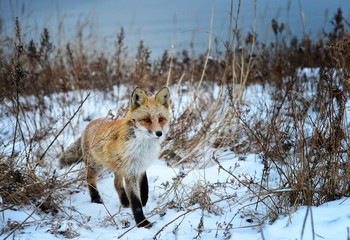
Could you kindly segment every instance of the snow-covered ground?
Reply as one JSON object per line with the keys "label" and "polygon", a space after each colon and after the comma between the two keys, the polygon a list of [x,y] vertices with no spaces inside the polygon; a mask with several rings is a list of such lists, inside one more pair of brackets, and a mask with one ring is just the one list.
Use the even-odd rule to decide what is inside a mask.
{"label": "snow-covered ground", "polygon": [[[102,173],[97,184],[102,196],[104,205],[90,203],[90,198],[85,181],[80,181],[73,184],[67,189],[60,189],[65,196],[59,212],[55,215],[38,212],[32,214],[34,207],[24,206],[17,210],[8,210],[2,211],[0,227],[5,228],[8,223],[22,223],[24,219],[30,216],[22,228],[13,234],[9,239],[119,239],[174,239],[244,239],[349,239],[350,215],[348,211],[350,204],[350,200],[345,198],[316,207],[300,207],[289,215],[281,216],[271,225],[267,220],[264,224],[260,224],[259,215],[263,209],[255,204],[249,205],[252,199],[248,193],[247,188],[238,182],[237,179],[249,179],[260,180],[263,167],[262,162],[258,154],[251,154],[241,157],[228,150],[215,155],[221,166],[229,172],[220,169],[219,165],[214,163],[203,169],[195,169],[180,167],[169,167],[163,159],[156,160],[148,171],[150,190],[150,196],[147,205],[144,209],[145,215],[154,225],[151,229],[134,228],[135,223],[130,209],[122,208],[113,184],[113,174],[108,171]],[[56,156],[61,150],[59,146],[67,146],[78,137],[90,120],[107,115],[108,111],[112,108],[114,115],[121,105],[126,106],[128,100],[120,96],[129,93],[126,86],[114,89],[113,95],[106,96],[98,92],[92,92],[77,117],[72,120],[72,124],[63,131],[47,155],[52,161],[52,167],[57,170],[57,176],[62,176],[69,170],[68,177],[72,177],[74,170],[83,171],[84,166],[81,162],[72,169],[59,169]],[[63,111],[51,111],[47,114],[58,120],[53,128],[58,132],[79,105],[77,101]],[[260,86],[251,86],[246,89],[244,97],[251,100],[246,103],[251,104],[258,101],[268,101],[268,97]],[[12,134],[10,129],[15,119],[0,120],[0,129],[8,129],[2,136],[3,141]],[[199,198],[206,199],[191,203],[187,201],[180,202],[182,195],[197,193]],[[176,108],[183,108],[183,104],[190,101],[190,97],[181,100],[179,96],[187,96],[183,91],[174,101]],[[56,96],[46,100],[48,105],[55,109],[60,109],[55,104],[55,98],[73,96]],[[75,92],[71,94],[81,100],[88,94],[84,91],[79,94]],[[210,158],[214,153],[215,149],[206,153]],[[174,184],[181,175],[181,184]],[[113,96],[119,96],[122,100],[113,100]],[[4,238],[9,234],[9,230],[0,237]],[[41,126],[28,126],[37,129]],[[47,141],[52,140],[54,136],[50,136]],[[38,114],[32,118],[40,118]],[[170,190],[174,185],[177,189]]]}
{"label": "snow-covered ground", "polygon": [[[302,207],[290,216],[281,216],[276,222],[271,225],[256,226],[257,222],[251,221],[242,215],[235,217],[238,211],[245,203],[238,200],[245,195],[240,189],[238,196],[230,200],[218,202],[217,207],[222,208],[222,212],[216,215],[200,210],[198,203],[186,209],[167,209],[153,215],[162,203],[164,189],[163,184],[175,177],[179,169],[168,168],[162,161],[156,161],[148,172],[150,188],[150,197],[144,213],[154,224],[151,229],[137,228],[129,229],[135,225],[130,209],[122,209],[113,185],[113,175],[107,172],[104,173],[98,184],[105,205],[90,203],[90,197],[85,184],[77,189],[75,194],[69,195],[63,203],[64,209],[70,213],[71,219],[61,213],[53,217],[42,213],[33,215],[28,221],[30,225],[14,234],[14,239],[63,239],[69,236],[79,239],[116,239],[123,234],[122,239],[151,239],[159,232],[158,239],[192,239],[198,235],[198,226],[203,215],[203,221],[201,239],[227,239],[230,234],[232,239],[301,239],[303,225],[305,220],[304,239],[312,239],[312,225],[315,233],[315,239],[345,239],[349,236],[348,229],[350,225],[350,214],[348,210],[350,206],[350,200],[346,199],[330,202],[318,207],[312,207],[312,216],[306,213],[308,207]],[[226,182],[229,176],[222,171],[218,172],[218,167],[214,166],[201,171],[194,171],[185,179],[187,190],[192,189],[200,181],[205,181],[205,183]],[[240,167],[236,168],[235,173],[257,173],[263,167],[252,154],[244,162],[233,157],[223,162],[224,168],[239,162]],[[9,219],[20,223],[32,213],[32,208],[27,209],[23,208],[19,211],[5,210],[1,219],[1,225],[4,226]],[[230,222],[234,218],[228,230],[225,230],[226,224]],[[187,210],[197,209],[186,214]],[[220,199],[212,199],[216,202]],[[232,195],[236,191],[232,190]]]}

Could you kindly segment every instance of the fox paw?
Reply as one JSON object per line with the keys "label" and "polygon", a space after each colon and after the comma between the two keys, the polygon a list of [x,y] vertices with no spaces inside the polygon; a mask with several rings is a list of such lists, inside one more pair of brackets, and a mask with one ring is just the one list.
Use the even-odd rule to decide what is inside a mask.
{"label": "fox paw", "polygon": [[147,220],[144,221],[137,225],[139,226],[136,227],[140,227],[138,228],[143,227],[149,229],[153,226],[153,223],[152,223]]}
{"label": "fox paw", "polygon": [[146,200],[142,199],[142,204],[143,208],[145,205],[146,207],[147,199]]}
{"label": "fox paw", "polygon": [[125,208],[129,208],[130,206],[129,202],[127,203],[122,203],[122,207]]}
{"label": "fox paw", "polygon": [[100,199],[102,198],[93,198],[95,199],[91,199],[91,201],[92,203],[103,204],[102,200]]}

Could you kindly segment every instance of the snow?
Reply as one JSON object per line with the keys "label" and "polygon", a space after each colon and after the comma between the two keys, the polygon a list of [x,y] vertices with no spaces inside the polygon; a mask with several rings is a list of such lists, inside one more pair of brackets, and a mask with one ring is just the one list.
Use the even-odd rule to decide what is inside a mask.
{"label": "snow", "polygon": [[[246,187],[241,185],[236,179],[253,179],[260,182],[263,165],[258,153],[245,155],[243,159],[229,150],[217,154],[214,149],[205,154],[209,161],[214,154],[223,168],[231,172],[226,172],[213,162],[205,168],[168,167],[163,158],[154,162],[147,172],[150,189],[150,196],[144,211],[145,215],[154,225],[151,229],[139,228],[133,228],[135,223],[130,209],[122,208],[113,184],[113,174],[107,170],[102,173],[97,184],[104,204],[95,204],[90,202],[90,198],[85,180],[75,183],[63,190],[65,195],[60,211],[55,216],[38,211],[33,214],[34,207],[24,206],[16,210],[6,210],[2,212],[0,227],[5,228],[8,222],[20,224],[28,217],[22,228],[9,238],[20,239],[119,239],[153,239],[156,235],[156,239],[193,239],[197,236],[201,239],[343,239],[349,238],[350,216],[350,200],[345,198],[315,207],[301,206],[288,216],[279,215],[276,221],[271,224],[267,221],[260,225],[259,216],[264,209],[260,206],[247,207],[251,200]],[[66,147],[75,140],[77,135],[82,132],[89,119],[106,116],[109,109],[113,109],[114,115],[118,107],[129,104],[123,97],[128,94],[128,87],[122,86],[113,90],[113,94],[106,96],[98,92],[92,92],[76,118],[72,120],[72,125],[80,126],[75,129],[68,127],[59,137],[56,144],[48,155],[53,159],[62,150],[58,147],[61,143]],[[254,85],[247,88],[243,98],[249,99],[247,105],[259,101],[271,101],[260,86]],[[54,128],[60,130],[80,103],[76,101],[68,109],[64,116],[57,112],[50,112],[52,118],[60,115]],[[192,192],[202,197],[208,197],[214,208],[210,210],[206,209],[205,202],[180,202],[182,196]],[[82,99],[86,96],[86,92],[74,92],[64,96],[59,94],[46,100],[48,105],[55,109],[55,99],[62,97]],[[188,96],[181,99],[179,94],[174,101],[177,108],[173,112],[181,112],[192,98],[188,88],[183,88],[184,93],[188,90]],[[62,176],[69,170],[68,177],[75,175],[74,171],[83,171],[84,165],[80,163],[72,169],[58,169],[58,163],[53,160],[52,166],[57,169],[58,176]],[[0,129],[6,129],[15,122],[12,118],[0,121]],[[168,191],[174,181],[181,181],[176,191]],[[301,73],[314,74],[312,70],[304,69]],[[13,133],[9,129],[2,137],[9,136]],[[171,209],[167,204],[172,201],[176,205]],[[40,118],[37,112],[32,118]],[[6,237],[9,232],[5,232],[1,237]],[[214,88],[214,92],[219,93],[218,88]],[[34,130],[39,126],[29,126]],[[121,99],[114,99],[117,95]],[[47,141],[52,140],[52,135]]]}
{"label": "snow", "polygon": [[[90,203],[90,197],[85,185],[80,188],[78,193],[68,196],[62,205],[76,209],[69,213],[74,220],[59,215],[50,220],[50,217],[35,213],[28,221],[29,223],[39,221],[40,225],[35,224],[26,228],[15,234],[15,239],[65,239],[57,233],[69,231],[79,234],[75,239],[117,239],[120,235],[126,233],[121,239],[152,239],[157,232],[174,219],[179,218],[165,227],[158,237],[162,239],[192,239],[198,234],[197,227],[203,213],[204,215],[204,230],[201,235],[201,239],[224,239],[224,230],[218,230],[218,223],[230,221],[239,207],[229,209],[220,215],[210,214],[199,209],[189,213],[184,217],[177,218],[187,210],[180,211],[173,209],[168,209],[161,213],[149,217],[154,224],[151,229],[135,228],[125,233],[130,227],[135,226],[130,209],[122,209],[113,186],[113,177],[111,173],[105,172],[98,184],[105,205]],[[261,231],[266,239],[301,239],[301,233],[307,207],[302,207],[290,216],[281,217],[273,225],[267,224],[261,227],[250,227],[257,223],[249,223],[243,218],[238,218],[232,222],[231,239],[262,239]],[[350,206],[350,200],[342,199],[316,207],[312,207],[314,226],[316,239],[347,239],[347,229],[350,225],[350,214],[347,210]],[[150,200],[144,209],[146,217],[150,216],[153,209],[158,209],[162,199],[160,196],[162,192],[161,184],[175,177],[177,169],[171,169],[159,160],[148,171],[150,190]],[[185,185],[190,189],[206,176],[206,182],[214,182],[218,181],[225,182],[228,176],[222,172],[218,172],[217,165],[204,170],[194,171],[186,177]],[[33,209],[21,209],[21,211],[6,210],[3,215],[2,226],[10,219],[19,223],[27,217]],[[239,162],[240,166],[236,172],[253,172],[261,168],[261,165],[251,158],[248,160]],[[304,239],[312,239],[310,213],[305,224]],[[125,228],[125,223],[131,223],[129,228]],[[226,202],[222,202],[220,207],[225,207]],[[237,158],[231,160],[237,163]],[[232,163],[224,162],[227,166]],[[199,207],[195,205],[190,208]],[[112,215],[114,220],[110,219]],[[51,233],[55,231],[56,235]]]}
{"label": "snow", "polygon": [[[349,209],[350,205],[350,200],[346,198],[335,201],[329,202],[318,207],[312,207],[312,212],[313,224],[315,235],[315,239],[348,239],[349,236],[348,229],[350,225],[350,213],[345,209]],[[276,221],[273,225],[269,225],[264,228],[264,236],[268,239],[301,239],[301,234],[303,227],[303,223],[306,216],[307,207],[302,207],[290,217],[291,219],[287,216]],[[304,235],[304,239],[312,239],[312,220],[309,212],[306,221]]]}

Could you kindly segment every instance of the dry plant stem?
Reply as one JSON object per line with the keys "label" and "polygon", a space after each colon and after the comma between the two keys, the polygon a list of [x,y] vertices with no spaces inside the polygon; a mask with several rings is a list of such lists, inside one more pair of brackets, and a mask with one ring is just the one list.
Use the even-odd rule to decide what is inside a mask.
{"label": "dry plant stem", "polygon": [[[232,33],[231,28],[232,30],[233,12],[233,0],[231,0],[230,12],[230,16],[229,33],[229,37],[228,42],[230,44],[226,47],[230,50],[231,50],[232,46],[231,47],[232,39]],[[226,65],[223,76],[223,82],[226,83],[227,81],[227,77],[229,70],[229,68],[227,67],[229,60],[230,55],[228,54],[226,54],[226,58],[225,61]]]}
{"label": "dry plant stem", "polygon": [[315,240],[315,235],[314,222],[313,217],[312,206],[308,206],[309,208],[310,213],[311,223],[312,232],[313,240]]}
{"label": "dry plant stem", "polygon": [[[210,34],[209,37],[209,43],[207,55],[205,61],[204,67],[202,73],[199,84],[198,85],[197,89],[195,93],[194,98],[190,107],[189,110],[188,114],[184,122],[187,122],[189,116],[192,111],[195,101],[196,103],[197,95],[198,93],[205,75],[206,70],[209,59],[210,54],[212,45],[212,34]],[[214,0],[212,0],[212,6],[211,19],[211,23],[210,32],[212,33],[213,20],[214,12]]]}
{"label": "dry plant stem", "polygon": [[301,236],[300,240],[301,239],[302,240],[304,236],[304,231],[306,226],[306,222],[309,214],[310,213],[311,224],[312,232],[312,238],[313,240],[315,239],[314,224],[313,219],[312,208],[311,206],[307,206],[307,208],[305,216],[302,227]]}
{"label": "dry plant stem", "polygon": [[[251,71],[253,68],[253,64],[254,60],[253,56],[255,44],[256,36],[256,0],[254,0],[254,19],[253,36],[253,41],[251,45],[250,56],[249,55],[248,68],[247,73],[245,78],[244,85],[245,86],[248,79],[248,75]],[[240,94],[239,99],[241,99],[242,95],[241,96]]]}
{"label": "dry plant stem", "polygon": [[157,239],[157,236],[168,226],[174,222],[178,219],[190,213],[199,209],[201,208],[199,207],[198,207],[194,209],[188,209],[185,213],[181,214],[166,224],[154,235],[153,239]]}
{"label": "dry plant stem", "polygon": [[265,239],[263,232],[262,226],[259,227],[260,231],[262,240],[266,240]]}
{"label": "dry plant stem", "polygon": [[248,226],[236,227],[217,228],[213,229],[205,229],[210,231],[219,230],[230,230],[241,229],[252,228],[261,227],[262,225],[262,223],[258,224]]}
{"label": "dry plant stem", "polygon": [[112,215],[104,203],[103,201],[102,203],[104,207],[111,219],[116,228],[117,230],[118,228],[118,226],[114,219],[113,215]]}
{"label": "dry plant stem", "polygon": [[[236,84],[235,80],[237,79],[236,70],[235,72],[236,56],[236,47],[235,49],[236,43],[236,37],[238,33],[238,21],[240,12],[241,0],[239,0],[238,5],[237,12],[235,20],[235,24],[234,35],[232,39],[232,43],[230,47],[233,48],[232,54],[233,58],[232,65],[232,71],[233,77],[232,82],[233,80],[233,86],[237,85]],[[231,11],[231,18],[233,18],[232,13]],[[228,61],[225,63],[228,64]]]}
{"label": "dry plant stem", "polygon": [[23,44],[21,39],[21,35],[20,24],[18,18],[16,16],[15,23],[16,39],[18,43],[15,43],[15,51],[16,49],[15,56],[15,71],[14,82],[16,93],[15,97],[16,109],[16,122],[14,134],[13,145],[12,150],[11,157],[14,157],[15,153],[15,147],[17,135],[17,131],[19,127],[19,122],[20,104],[19,97],[21,85],[20,82],[24,76],[19,72],[23,71],[20,60],[22,54],[24,50],[23,49]]}
{"label": "dry plant stem", "polygon": [[13,144],[12,150],[11,157],[14,157],[15,153],[15,146],[16,142],[17,130],[19,126],[19,103],[20,105],[19,100],[18,92],[17,90],[16,97],[16,122],[14,135]]}
{"label": "dry plant stem", "polygon": [[[256,34],[256,0],[254,2],[254,18],[253,41],[251,45],[251,49],[250,51],[249,58],[246,69],[243,67],[245,67],[244,58],[241,59],[241,65],[239,66],[237,65],[240,68],[241,72],[239,86],[240,84],[240,90],[236,95],[232,96],[235,99],[241,100],[244,91],[243,91],[247,82],[249,74],[251,71],[253,67],[254,58],[253,58],[255,42]],[[233,77],[233,86],[237,85],[237,77]],[[235,69],[235,65],[236,63],[234,59],[233,64],[231,69]],[[242,52],[242,56],[244,56],[244,50],[243,46],[241,50]],[[235,52],[233,52],[234,56],[232,57],[235,59]],[[237,105],[235,111],[240,106],[238,105]],[[243,40],[242,38],[242,46],[244,45]],[[239,5],[242,4],[240,0]],[[239,15],[239,11],[238,10],[237,15]]]}
{"label": "dry plant stem", "polygon": [[174,44],[172,44],[172,52],[171,56],[170,67],[167,78],[166,87],[169,87],[169,85],[172,73],[173,66],[174,56]]}
{"label": "dry plant stem", "polygon": [[292,218],[293,212],[294,214],[297,209],[298,201],[298,199],[296,198],[291,210],[290,212],[289,210],[288,216],[288,220],[286,224],[286,227],[292,222]]}
{"label": "dry plant stem", "polygon": [[63,126],[63,127],[55,137],[53,140],[46,149],[44,153],[41,156],[39,160],[39,162],[42,160],[49,149],[51,147],[58,137],[68,125],[71,121],[74,118],[81,108],[90,95],[91,92],[89,92],[85,98],[81,103],[78,108],[74,113],[67,123]]}
{"label": "dry plant stem", "polygon": [[173,101],[175,102],[177,99],[180,86],[183,80],[186,75],[187,74],[183,73],[182,74],[180,78],[178,83],[177,84],[173,99],[174,99]]}

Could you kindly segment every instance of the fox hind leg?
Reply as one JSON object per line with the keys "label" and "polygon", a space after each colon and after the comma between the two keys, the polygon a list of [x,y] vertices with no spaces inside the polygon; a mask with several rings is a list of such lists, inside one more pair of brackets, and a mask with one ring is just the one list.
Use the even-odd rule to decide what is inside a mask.
{"label": "fox hind leg", "polygon": [[97,203],[102,204],[102,201],[99,193],[97,188],[96,181],[99,171],[99,170],[91,166],[87,166],[87,181],[91,199],[92,204],[93,203]]}
{"label": "fox hind leg", "polygon": [[147,175],[145,171],[143,175],[142,173],[139,183],[140,187],[140,194],[142,205],[143,206],[145,206],[147,202],[149,194],[149,189]]}
{"label": "fox hind leg", "polygon": [[114,181],[114,185],[119,197],[121,205],[126,208],[129,207],[129,200],[127,196],[126,192],[124,188],[123,180],[123,176],[119,173],[118,172],[114,172],[114,177],[115,175]]}

